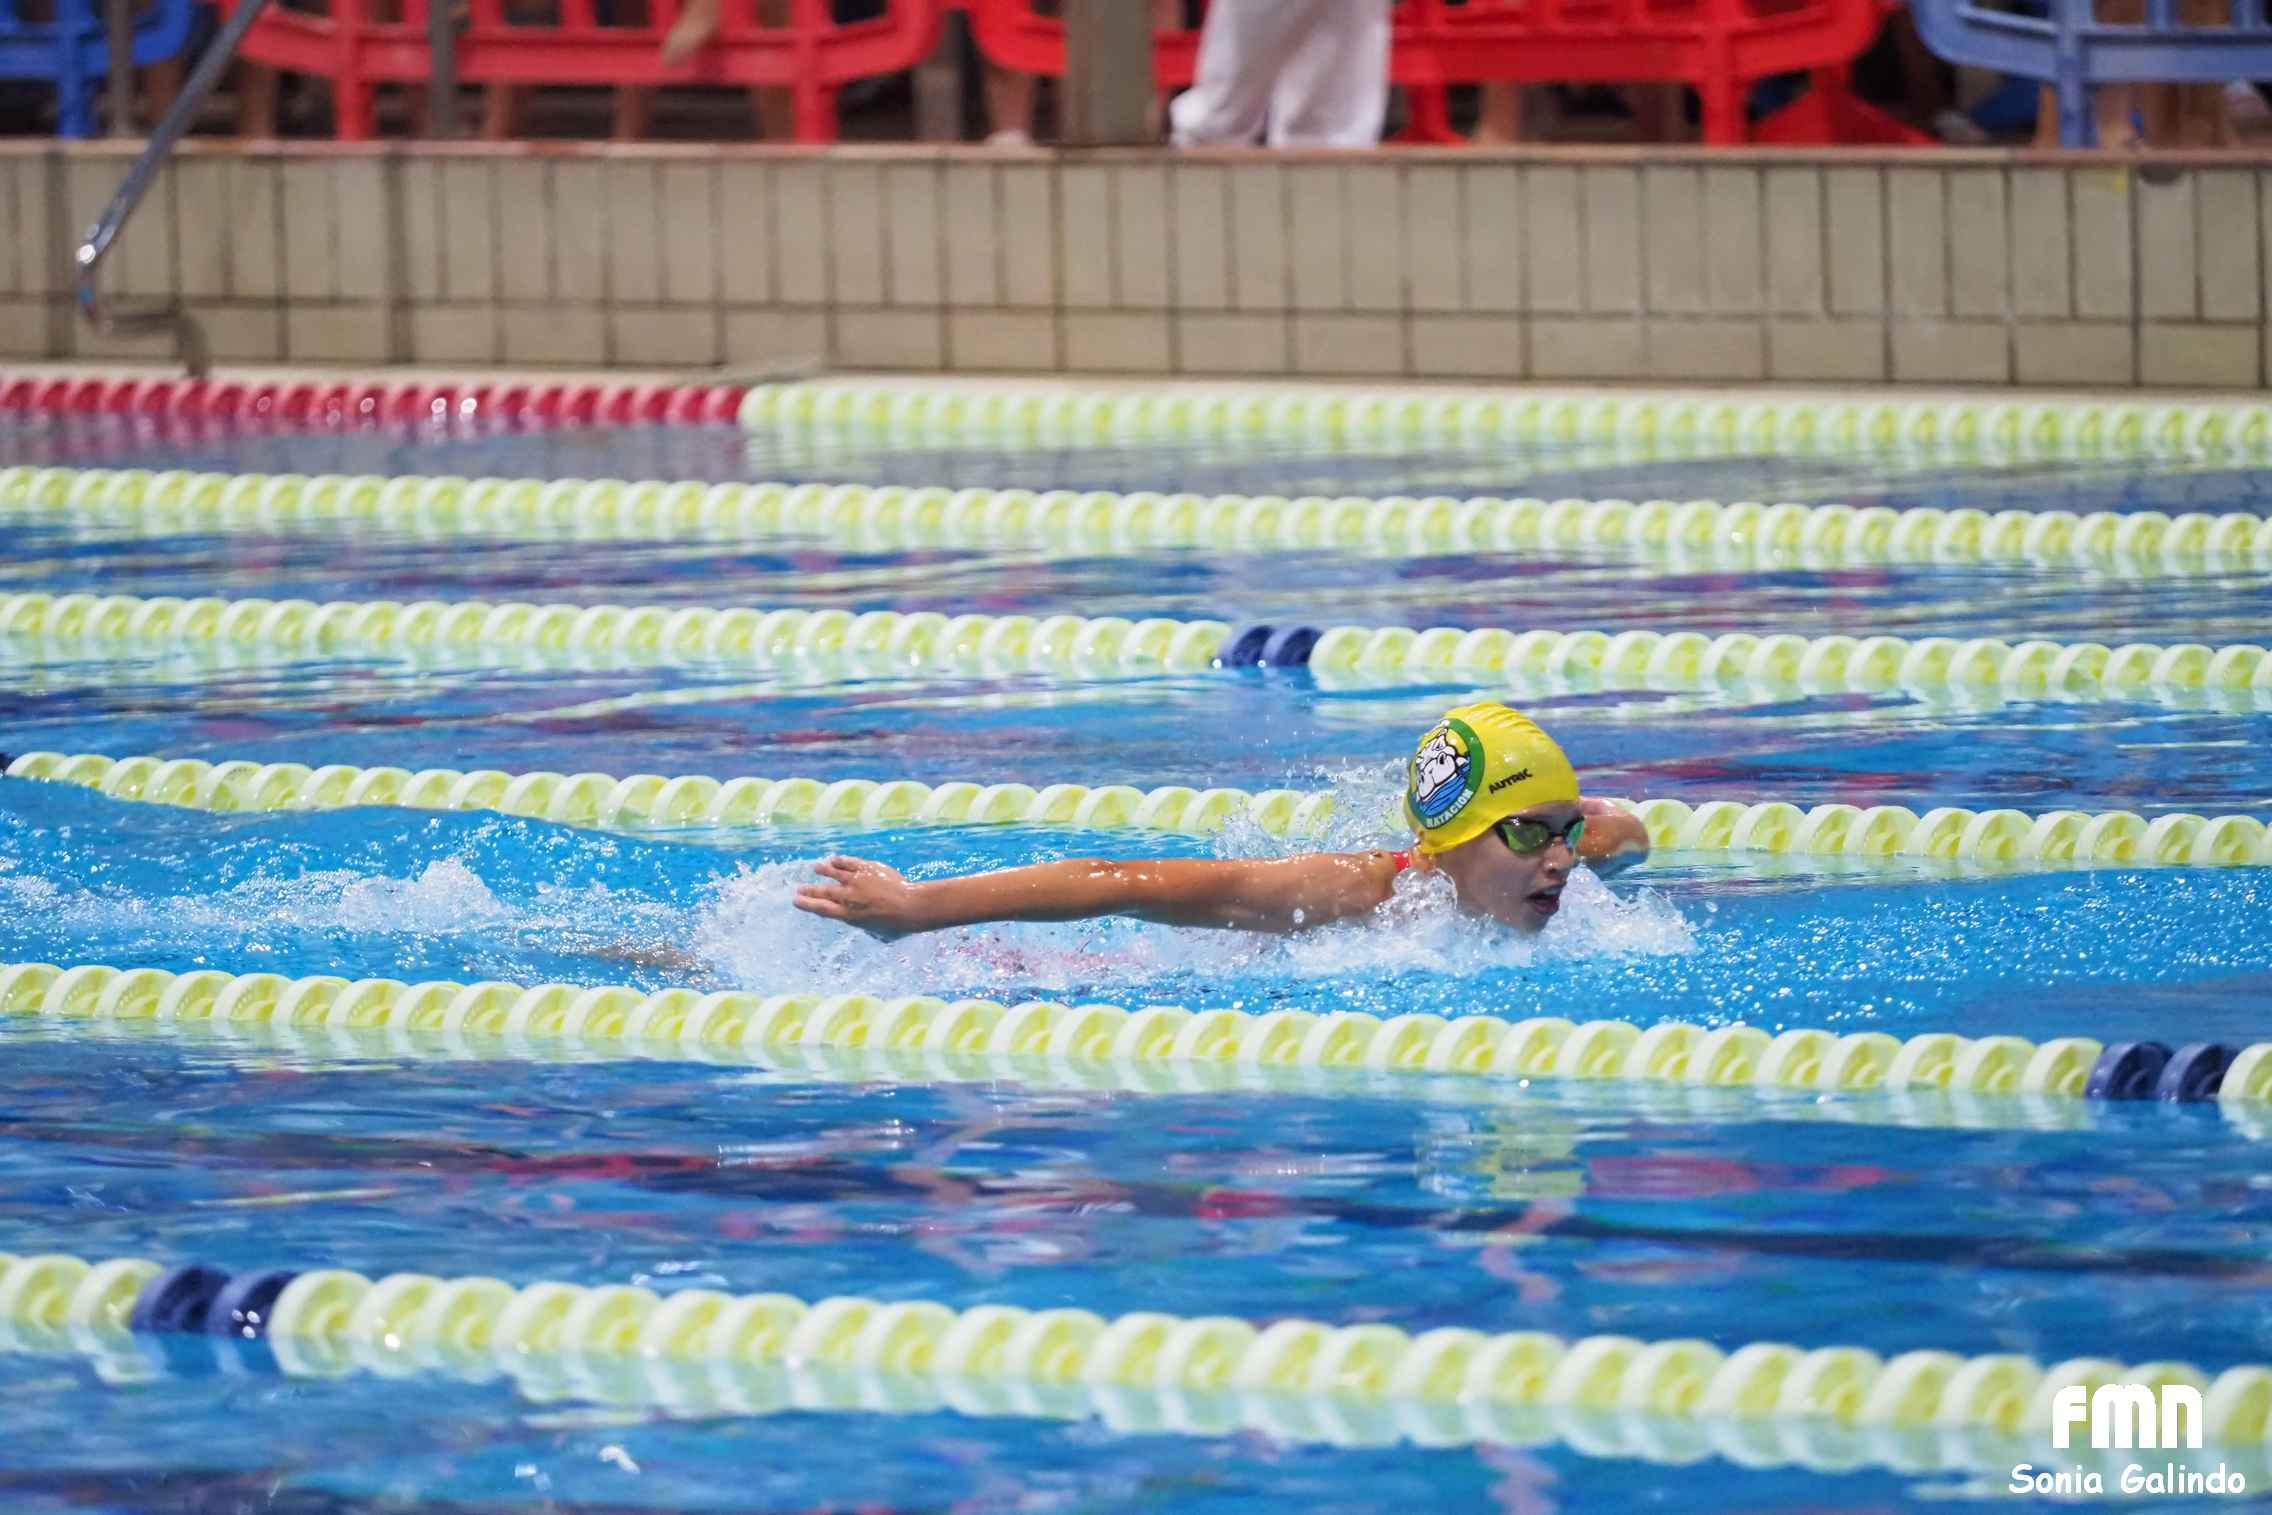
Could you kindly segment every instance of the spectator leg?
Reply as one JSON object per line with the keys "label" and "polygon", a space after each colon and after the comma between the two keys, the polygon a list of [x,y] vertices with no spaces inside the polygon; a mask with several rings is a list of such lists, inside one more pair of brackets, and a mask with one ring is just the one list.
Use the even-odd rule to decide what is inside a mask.
{"label": "spectator leg", "polygon": [[1885,28],[1900,66],[1903,97],[1901,113],[1911,125],[1928,129],[1943,112],[1952,108],[1954,101],[1954,81],[1952,72],[1923,42],[1908,8],[1904,6],[1890,15]]}
{"label": "spectator leg", "polygon": [[1250,145],[1262,138],[1280,72],[1308,32],[1322,16],[1329,20],[1338,7],[1334,0],[1215,0],[1208,10],[1202,33],[1193,86],[1171,103],[1170,114],[1175,146]]}
{"label": "spectator leg", "polygon": [[275,139],[278,134],[277,112],[280,78],[277,71],[262,65],[240,61],[238,65],[239,134],[242,138],[256,140]]}
{"label": "spectator leg", "polygon": [[652,86],[625,85],[617,87],[614,97],[612,135],[615,140],[632,141],[644,139],[648,135],[651,119]]}
{"label": "spectator leg", "polygon": [[1526,139],[1524,118],[1526,98],[1525,87],[1509,83],[1486,83],[1480,87],[1479,112],[1471,140],[1478,145],[1503,145],[1520,143]]}
{"label": "spectator leg", "polygon": [[[767,86],[753,88],[751,92],[754,109],[761,134],[767,140],[787,142],[796,140],[794,91],[786,88]],[[770,27],[786,26],[790,20],[791,0],[757,0],[757,15],[761,24]],[[714,7],[716,0],[709,0]]]}
{"label": "spectator leg", "polygon": [[688,0],[661,43],[661,61],[667,66],[674,66],[683,62],[706,44],[717,29],[720,20],[718,0]]}
{"label": "spectator leg", "polygon": [[481,135],[484,140],[508,140],[520,134],[525,91],[523,86],[504,84],[488,86],[483,93],[483,112]]}
{"label": "spectator leg", "polygon": [[[2111,85],[2098,87],[2093,103],[2099,147],[2130,149],[2142,145],[2151,120],[2160,107],[2153,94],[2161,86],[2141,85]],[[2146,18],[2145,0],[2096,0],[2094,11],[2100,21],[2128,24],[2142,23]]]}
{"label": "spectator leg", "polygon": [[1684,86],[1675,83],[1656,82],[1630,85],[1625,88],[1626,101],[1634,116],[1640,140],[1647,142],[1674,143],[1689,140],[1691,136],[1685,116]]}
{"label": "spectator leg", "polygon": [[1033,141],[1033,120],[1036,80],[1032,75],[1006,68],[988,60],[984,62],[984,92],[989,130],[989,142],[995,145],[1024,145]]}
{"label": "spectator leg", "polygon": [[751,89],[752,102],[762,139],[785,142],[796,140],[794,93],[790,89],[776,86],[756,86]]}
{"label": "spectator leg", "polygon": [[1385,119],[1389,87],[1390,16],[1387,0],[1330,0],[1312,7],[1312,20],[1279,73],[1269,106],[1268,143],[1274,147],[1370,147],[1378,144]]}
{"label": "spectator leg", "polygon": [[185,75],[183,58],[175,57],[148,65],[141,72],[141,89],[148,115],[145,126],[153,126],[166,115],[179,95]]}
{"label": "spectator leg", "polygon": [[[2169,131],[2156,139],[2185,147],[2216,147],[2233,145],[2235,137],[2222,85],[2188,84],[2170,88]],[[2229,26],[2231,22],[2231,0],[2178,0],[2178,20],[2185,26]]]}

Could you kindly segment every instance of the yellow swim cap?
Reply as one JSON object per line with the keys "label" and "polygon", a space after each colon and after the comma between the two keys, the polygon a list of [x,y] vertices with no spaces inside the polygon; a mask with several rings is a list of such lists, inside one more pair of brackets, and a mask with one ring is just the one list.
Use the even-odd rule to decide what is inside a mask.
{"label": "yellow swim cap", "polygon": [[1454,708],[1423,735],[1408,766],[1405,812],[1418,834],[1420,851],[1441,853],[1483,834],[1497,821],[1530,807],[1550,803],[1574,803],[1580,796],[1575,772],[1559,746],[1530,718],[1497,702],[1485,702]]}

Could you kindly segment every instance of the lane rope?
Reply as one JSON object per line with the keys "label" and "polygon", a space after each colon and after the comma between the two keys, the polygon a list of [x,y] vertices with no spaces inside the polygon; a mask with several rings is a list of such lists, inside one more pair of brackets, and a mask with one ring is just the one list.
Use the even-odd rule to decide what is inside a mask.
{"label": "lane rope", "polygon": [[1721,633],[1635,629],[1622,632],[1341,626],[1323,629],[1306,662],[1323,683],[1424,683],[1459,677],[1519,679],[1539,675],[1590,680],[1607,689],[1678,689],[1727,685],[1879,693],[1898,688],[1995,690],[2022,696],[2115,698],[2148,689],[2272,689],[2272,662],[2261,645],[2063,643],[2040,639],[1969,638]]}
{"label": "lane rope", "polygon": [[[1273,837],[1321,836],[1334,816],[1337,795],[1330,790],[1052,785],[894,780],[630,775],[321,765],[37,751],[17,755],[0,770],[9,778],[76,784],[117,799],[228,813],[386,806],[455,811],[492,811],[599,829],[808,824],[873,828],[1010,824],[1211,835],[1238,817]],[[1864,859],[1920,858],[1985,863],[2146,866],[2272,866],[2272,830],[2253,816],[2174,813],[2150,819],[2130,811],[2031,813],[1997,808],[1818,805],[1806,809],[1784,802],[1611,799],[1646,825],[1654,850],[1690,852],[1750,852]]]}
{"label": "lane rope", "polygon": [[651,540],[740,538],[827,533],[886,545],[1023,544],[1134,551],[1199,546],[1233,549],[1347,549],[1405,555],[1580,548],[1633,549],[1656,555],[1760,561],[1791,553],[1811,564],[2011,562],[2045,566],[2122,567],[2133,573],[2272,565],[2272,517],[2243,513],[2091,512],[1867,507],[1697,500],[1252,496],[807,484],[193,473],[18,466],[0,469],[0,507],[154,526],[268,528],[322,521],[483,535],[617,535]]}
{"label": "lane rope", "polygon": [[1862,400],[1801,396],[1721,400],[1668,392],[1426,391],[1166,387],[1134,391],[823,381],[751,388],[740,403],[739,420],[753,431],[841,430],[1004,437],[1060,442],[1161,438],[1580,443],[1614,440],[1793,454],[1925,451],[2044,457],[2158,457],[2272,453],[2272,407],[2256,402],[2089,401],[2070,399],[1971,399]]}
{"label": "lane rope", "polygon": [[810,657],[844,656],[906,671],[935,665],[1076,672],[1187,672],[1209,668],[1230,626],[1216,621],[914,612],[642,606],[476,601],[331,601],[28,594],[0,594],[0,634],[65,643],[258,646],[294,653],[443,649],[468,657],[485,652],[593,653],[642,658],[697,658],[761,666]]}
{"label": "lane rope", "polygon": [[615,381],[455,383],[392,379],[357,382],[310,379],[262,382],[165,376],[99,375],[41,376],[0,372],[0,413],[137,417],[146,422],[280,427],[304,431],[338,431],[381,426],[465,426],[554,427],[638,423],[719,424],[736,421],[745,389],[737,385],[708,386]]}
{"label": "lane rope", "polygon": [[1340,1326],[1295,1316],[1266,1321],[1139,1310],[1108,1319],[1088,1310],[990,1304],[959,1310],[935,1301],[755,1294],[542,1281],[519,1286],[494,1277],[272,1268],[233,1276],[220,1269],[55,1254],[0,1255],[0,1322],[101,1345],[141,1328],[264,1340],[287,1375],[337,1374],[362,1363],[388,1370],[500,1368],[547,1358],[570,1370],[608,1361],[650,1371],[686,1364],[767,1365],[930,1380],[943,1403],[967,1393],[991,1407],[1010,1386],[1029,1386],[1070,1409],[1083,1389],[1277,1396],[1297,1415],[1343,1405],[1628,1411],[1679,1420],[1804,1421],[1854,1428],[1977,1430],[2008,1435],[2049,1433],[2058,1389],[2073,1384],[2185,1385],[2203,1397],[2203,1438],[2238,1446],[2264,1440],[2272,1369],[2247,1363],[2210,1375],[2187,1363],[2075,1358],[2046,1366],[2024,1355],[1915,1350],[1887,1358],[1862,1347],[1755,1342],[1727,1350],[1706,1341],[1438,1328],[1415,1335],[1381,1323]]}
{"label": "lane rope", "polygon": [[[539,1041],[397,1026],[357,1028],[243,1020],[160,1021],[110,1018],[94,1024],[105,1035],[207,1040],[260,1057],[291,1057],[317,1067],[395,1062],[612,1064],[639,1061],[693,1062],[772,1073],[794,1081],[921,1086],[982,1083],[1065,1093],[1346,1095],[1355,1092],[1434,1105],[1504,1107],[1505,1086],[1485,1079],[1406,1079],[1362,1069],[1220,1061],[1083,1061],[1019,1054],[929,1052],[921,1048],[856,1047],[560,1037]],[[1694,1122],[1753,1120],[1930,1129],[2045,1131],[2097,1129],[2103,1102],[2060,1095],[1978,1094],[1928,1085],[1886,1090],[1877,1098],[1825,1100],[1806,1089],[1763,1099],[1760,1087],[1525,1080],[1526,1111],[1547,1100],[1562,1119],[1600,1115],[1606,1093],[1619,1117]],[[2213,1106],[2222,1119],[2252,1141],[2272,1140],[2272,1106],[2235,1102]],[[68,1035],[91,1023],[44,1019],[36,1028]]]}
{"label": "lane rope", "polygon": [[[233,1329],[208,1326],[214,1360],[243,1372],[275,1371],[288,1378],[364,1373],[396,1379],[413,1372],[487,1384],[505,1376],[524,1399],[541,1406],[570,1401],[698,1419],[790,1413],[931,1414],[947,1409],[966,1416],[1071,1421],[1094,1419],[1120,1434],[1218,1437],[1249,1428],[1282,1443],[1376,1448],[1407,1440],[1423,1448],[1559,1444],[1594,1459],[1636,1459],[1684,1467],[1716,1455],[1747,1468],[1799,1467],[1842,1474],[1869,1463],[1903,1472],[1970,1472],[2010,1466],[2034,1456],[2023,1439],[1985,1427],[1850,1426],[1828,1419],[1682,1418],[1624,1409],[1450,1401],[1292,1397],[1272,1392],[981,1379],[767,1360],[692,1360],[634,1354],[486,1350],[466,1344],[399,1350],[364,1334],[348,1334],[311,1365],[306,1343],[295,1343],[288,1360]],[[138,1386],[166,1376],[174,1362],[157,1339],[103,1323],[98,1308],[55,1327],[22,1320],[0,1335],[0,1352],[84,1358],[107,1386]],[[253,1289],[280,1288],[297,1274],[278,1270],[253,1277]],[[138,1259],[119,1259],[120,1271],[158,1267]]]}
{"label": "lane rope", "polygon": [[[1190,672],[1243,660],[1224,621],[915,612],[507,603],[472,601],[378,602],[109,596],[34,591],[0,595],[0,634],[66,644],[255,645],[296,653],[446,648],[458,653],[569,651],[643,657],[700,657],[760,665],[829,654],[872,659],[901,670],[970,665],[1065,672]],[[1275,661],[1307,664],[1322,680],[1431,683],[1470,677],[1584,676],[1616,689],[1715,681],[1873,693],[1902,686],[1982,689],[2060,697],[2118,696],[2148,689],[2272,689],[2272,662],[2261,645],[2154,644],[1873,636],[1628,631],[1334,626]]]}
{"label": "lane rope", "polygon": [[[1014,1005],[920,995],[704,993],[683,987],[647,993],[628,987],[308,977],[83,965],[69,968],[36,962],[0,965],[0,1013],[49,1020],[240,1021],[363,1029],[396,1027],[542,1043],[553,1039],[923,1051],[1105,1063],[1216,1062],[1528,1079],[1620,1079],[1650,1083],[1840,1091],[1928,1088],[1983,1094],[2206,1100],[2238,1105],[2272,1101],[2272,1045],[2197,1044],[2174,1056],[2166,1046],[2140,1088],[2139,1045],[2068,1036],[2040,1043],[2009,1035],[1847,1033],[1795,1027],[1775,1035],[1740,1023],[1710,1029],[1676,1021],[1643,1027],[1624,1021],[1403,1014],[1385,1019],[1364,1011],[1241,1010],[1027,1001]],[[2108,1059],[2129,1061],[2123,1082],[2111,1078]]]}

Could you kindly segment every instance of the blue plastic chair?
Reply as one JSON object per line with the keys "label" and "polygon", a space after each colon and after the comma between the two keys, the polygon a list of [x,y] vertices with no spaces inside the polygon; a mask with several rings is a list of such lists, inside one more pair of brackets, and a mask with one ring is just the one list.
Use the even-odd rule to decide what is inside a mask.
{"label": "blue plastic chair", "polygon": [[2062,144],[2071,147],[2096,145],[2096,122],[2089,103],[2091,86],[2127,83],[2218,83],[2272,79],[2272,27],[2267,24],[2264,0],[2230,0],[2232,17],[2228,24],[2181,25],[2172,0],[2147,0],[2147,20],[2136,25],[2095,20],[2092,0],[2048,0],[2047,16],[1992,9],[1974,0],[1910,0],[1914,22],[1927,47],[1947,62],[1990,69],[2052,85],[2057,97]]}
{"label": "blue plastic chair", "polygon": [[[0,0],[0,78],[53,81],[58,91],[58,136],[79,138],[94,133],[94,86],[108,73],[109,59],[103,24],[94,0],[56,0],[54,21],[26,21],[19,14],[17,0]],[[151,0],[134,18],[132,57],[136,66],[145,66],[174,56],[183,50],[190,36],[193,0]]]}

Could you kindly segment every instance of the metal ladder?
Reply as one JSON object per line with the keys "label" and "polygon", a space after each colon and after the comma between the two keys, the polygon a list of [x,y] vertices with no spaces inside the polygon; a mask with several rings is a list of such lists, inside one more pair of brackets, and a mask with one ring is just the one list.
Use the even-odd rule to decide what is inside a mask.
{"label": "metal ladder", "polygon": [[[210,47],[204,52],[174,103],[75,252],[76,296],[81,313],[95,331],[107,335],[137,335],[166,331],[173,333],[177,355],[192,377],[203,377],[210,370],[210,352],[203,329],[179,299],[130,305],[103,300],[96,285],[100,267],[126,223],[237,51],[242,39],[265,8],[266,0],[242,0]],[[113,91],[126,87],[123,79],[112,79]]]}

